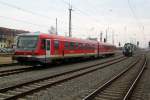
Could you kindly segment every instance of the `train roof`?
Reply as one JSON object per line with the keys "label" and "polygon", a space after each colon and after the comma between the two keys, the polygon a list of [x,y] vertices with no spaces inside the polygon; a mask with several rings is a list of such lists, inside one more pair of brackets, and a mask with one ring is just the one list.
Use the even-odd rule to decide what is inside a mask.
{"label": "train roof", "polygon": [[[59,40],[65,41],[69,41],[76,42],[76,41],[85,43],[89,42],[87,43],[93,43],[94,44],[98,43],[98,41],[83,39],[68,37],[66,37],[53,34],[49,34],[38,32],[34,32],[32,33],[25,33],[17,35],[19,36],[39,36],[45,38],[49,38]],[[99,43],[103,45],[114,46],[114,45],[108,43],[100,42]]]}

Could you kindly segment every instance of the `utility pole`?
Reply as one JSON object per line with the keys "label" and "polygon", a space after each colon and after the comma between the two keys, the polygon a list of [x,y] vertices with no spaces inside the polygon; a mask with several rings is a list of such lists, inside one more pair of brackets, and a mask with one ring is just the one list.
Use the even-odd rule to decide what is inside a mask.
{"label": "utility pole", "polygon": [[57,26],[57,17],[56,20],[56,35],[58,35]]}
{"label": "utility pole", "polygon": [[100,36],[100,42],[102,42],[102,38],[103,34],[101,31]]}
{"label": "utility pole", "polygon": [[69,5],[69,37],[72,37],[72,33],[71,35],[72,31],[71,23],[72,11],[72,7],[70,3]]}
{"label": "utility pole", "polygon": [[120,48],[121,45],[120,41],[118,45],[119,45]]}
{"label": "utility pole", "polygon": [[106,29],[106,38],[105,36],[106,43],[108,41],[108,37],[109,25]]}
{"label": "utility pole", "polygon": [[106,28],[106,33],[105,42],[107,42],[107,30]]}
{"label": "utility pole", "polygon": [[112,42],[113,46],[115,41],[114,40],[114,30],[112,33]]}

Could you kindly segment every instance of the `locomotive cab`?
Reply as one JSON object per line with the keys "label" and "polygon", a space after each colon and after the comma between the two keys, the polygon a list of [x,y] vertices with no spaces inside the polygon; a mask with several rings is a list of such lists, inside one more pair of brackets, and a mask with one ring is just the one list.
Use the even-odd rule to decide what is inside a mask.
{"label": "locomotive cab", "polygon": [[26,34],[24,35],[20,35],[17,37],[17,41],[16,45],[15,54],[13,56],[13,60],[16,60],[21,63],[35,64],[36,63],[41,64],[48,63],[51,61],[48,59],[50,56],[50,39],[41,39],[39,35]]}
{"label": "locomotive cab", "polygon": [[133,54],[133,50],[134,52],[133,48],[134,49],[132,44],[130,43],[126,43],[123,48],[123,55],[126,56],[132,56]]}

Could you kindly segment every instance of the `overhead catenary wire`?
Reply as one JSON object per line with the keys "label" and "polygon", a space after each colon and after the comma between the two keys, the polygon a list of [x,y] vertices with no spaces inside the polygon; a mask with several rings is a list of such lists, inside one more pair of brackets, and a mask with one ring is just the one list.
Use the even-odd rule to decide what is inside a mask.
{"label": "overhead catenary wire", "polygon": [[49,26],[38,24],[37,24],[30,22],[26,21],[13,18],[4,16],[0,16],[0,18],[7,19],[14,21],[21,22],[21,23],[30,24],[36,26],[42,27],[49,28]]}
{"label": "overhead catenary wire", "polygon": [[25,9],[15,5],[9,3],[3,2],[5,1],[0,1],[0,4],[5,5],[7,6],[21,11],[32,14],[33,15],[45,18],[49,20],[54,20],[55,18],[50,17],[36,12],[30,11],[32,10]]}
{"label": "overhead catenary wire", "polygon": [[[31,10],[20,7],[13,4],[8,3],[3,1],[0,1],[0,4],[3,5],[7,6],[11,8],[13,8],[26,13],[32,14],[32,15],[40,17],[50,21],[55,21],[55,18],[50,17],[39,13],[37,12],[31,11]],[[6,19],[14,20],[20,22],[28,24],[32,25],[31,24],[35,26],[38,26],[41,27],[39,26],[44,27],[46,28],[46,26],[49,30],[50,26],[41,25],[37,24],[27,21],[15,19],[9,17],[9,18],[5,16],[0,16]],[[64,23],[64,21],[59,20],[59,22]]]}
{"label": "overhead catenary wire", "polygon": [[[93,16],[86,12],[82,10],[77,7],[75,7],[75,6],[71,4],[73,9],[73,11],[77,11],[86,16],[91,18],[91,19],[97,23],[99,22],[102,23],[102,21],[93,17]],[[70,4],[70,3],[64,0],[61,1],[63,2],[69,6]]]}
{"label": "overhead catenary wire", "polygon": [[[145,38],[142,40],[146,40],[145,35],[144,28],[144,24],[140,21],[135,12],[132,6],[131,5],[130,0],[128,0],[128,4],[130,9],[132,13],[134,18],[135,18],[136,21],[138,26],[139,26],[139,28],[143,34],[143,38]],[[144,45],[146,46],[146,41]]]}
{"label": "overhead catenary wire", "polygon": [[[62,2],[70,7],[70,3],[72,8],[73,14],[77,14],[77,15],[81,14],[87,17],[92,21],[95,22],[96,26],[95,25],[93,26],[90,25],[92,24],[88,25],[91,26],[83,29],[84,28],[82,28],[85,32],[86,31],[91,29],[91,27],[97,27],[97,28],[101,27],[100,24],[102,25],[102,21],[96,18],[92,15],[84,11],[77,7],[72,4],[71,5],[71,0],[68,1],[68,2],[64,0],[61,0]],[[72,25],[80,27],[79,26],[78,24],[74,25],[76,22],[74,21],[72,21]],[[74,30],[74,29],[74,27],[72,31],[76,32]],[[78,21],[76,18],[77,22],[78,22]],[[79,28],[81,29],[81,27]],[[73,16],[73,18],[74,18],[74,17]],[[87,21],[87,20],[86,19],[86,21]]]}
{"label": "overhead catenary wire", "polygon": [[[130,0],[128,0],[128,5],[132,13],[135,20],[136,20],[137,24],[140,28],[144,26],[142,22],[140,21],[135,12],[133,8],[130,3]],[[143,30],[143,29],[142,28],[142,30]]]}

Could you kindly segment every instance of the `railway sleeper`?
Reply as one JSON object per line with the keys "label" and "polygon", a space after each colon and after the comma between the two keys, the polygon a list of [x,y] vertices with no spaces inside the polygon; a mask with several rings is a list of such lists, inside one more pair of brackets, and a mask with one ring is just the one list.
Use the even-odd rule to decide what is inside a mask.
{"label": "railway sleeper", "polygon": [[14,90],[21,92],[27,91],[27,89],[22,88],[18,88]]}
{"label": "railway sleeper", "polygon": [[8,94],[14,95],[18,94],[22,93],[22,92],[14,90],[11,90],[6,93]]}
{"label": "railway sleeper", "polygon": [[95,100],[121,100],[120,97],[121,96],[116,96],[106,95],[103,95],[95,97]]}
{"label": "railway sleeper", "polygon": [[111,94],[109,93],[113,94],[111,93],[118,94],[119,94],[127,90],[124,89],[119,90],[115,91],[117,90],[105,90],[101,93],[103,94],[104,93],[108,93]]}
{"label": "railway sleeper", "polygon": [[4,100],[2,99],[9,97],[14,95],[9,94],[6,94],[0,93],[0,99],[1,99]]}
{"label": "railway sleeper", "polygon": [[25,86],[22,87],[22,88],[28,91],[29,90],[35,89],[33,87]]}
{"label": "railway sleeper", "polygon": [[99,96],[103,95],[101,96],[105,95],[112,96],[116,96],[116,97],[121,95],[123,93],[119,92],[114,92],[116,91],[112,92],[114,93],[102,92]]}

